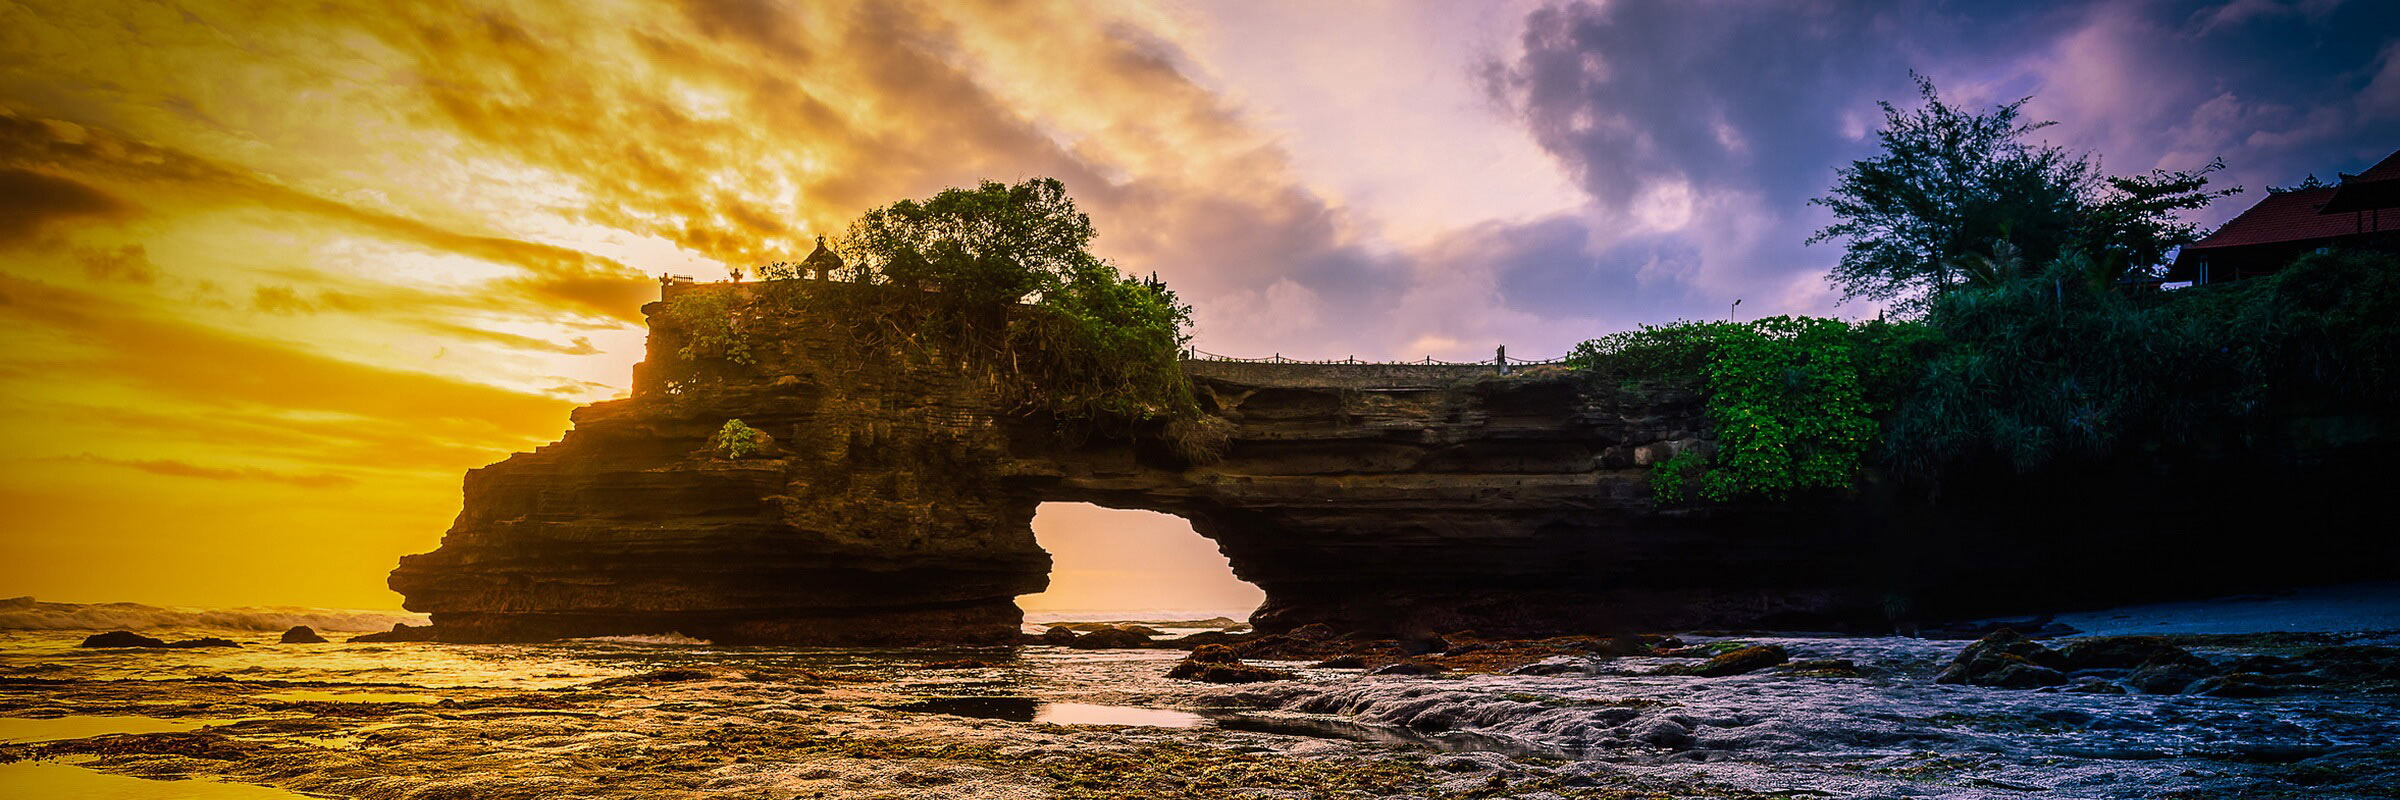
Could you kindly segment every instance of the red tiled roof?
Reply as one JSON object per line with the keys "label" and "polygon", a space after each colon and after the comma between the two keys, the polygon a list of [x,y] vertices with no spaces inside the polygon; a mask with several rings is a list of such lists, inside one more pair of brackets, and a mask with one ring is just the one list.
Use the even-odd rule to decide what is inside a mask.
{"label": "red tiled roof", "polygon": [[[2385,213],[2380,220],[2348,213],[2321,214],[2320,209],[2336,193],[2334,187],[2272,193],[2201,241],[2186,247],[2187,251],[2338,237],[2373,230],[2400,230],[2400,213]],[[2395,159],[2388,159],[2373,169],[2382,170]],[[2393,165],[2394,171],[2400,171],[2400,165]]]}
{"label": "red tiled roof", "polygon": [[2358,175],[2345,176],[2333,197],[2322,206],[2322,213],[2336,213],[2366,211],[2372,212],[2400,207],[2400,151],[2395,153]]}
{"label": "red tiled roof", "polygon": [[2366,170],[2349,178],[2347,182],[2370,182],[2386,180],[2400,179],[2400,150],[2394,153]]}

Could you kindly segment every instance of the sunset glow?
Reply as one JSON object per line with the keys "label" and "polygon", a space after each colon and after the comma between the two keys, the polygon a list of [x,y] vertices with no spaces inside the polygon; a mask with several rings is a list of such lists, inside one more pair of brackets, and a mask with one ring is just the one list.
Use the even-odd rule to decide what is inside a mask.
{"label": "sunset glow", "polygon": [[[2063,140],[2108,151],[2118,172],[2229,159],[2231,182],[2256,186],[2380,158],[2400,121],[2400,53],[2330,16],[2209,17],[2137,3],[2010,13],[2010,46],[1944,47],[1994,36],[1983,20],[1923,11],[1914,52],[1845,46],[1843,36],[1884,16],[1846,10],[1797,26],[1765,12],[1706,35],[1670,24],[1657,39],[1718,60],[1761,31],[1821,39],[1762,79],[1713,61],[1615,50],[1627,21],[1600,4],[964,3],[132,3],[0,2],[0,382],[0,592],[53,600],[393,607],[381,580],[398,555],[431,549],[458,508],[461,473],[558,437],[573,406],[626,393],[660,272],[720,279],[727,269],[794,257],[867,207],[986,179],[1058,176],[1100,229],[1095,249],[1133,273],[1159,273],[1197,307],[1197,346],[1234,355],[1483,358],[1499,343],[1530,358],[1556,355],[1592,333],[1724,312],[1874,314],[1835,302],[1820,276],[1838,254],[1797,244],[1823,218],[1802,203],[1842,160],[1862,154],[1876,99],[1906,95],[1911,66],[1978,102],[2031,94]],[[2200,45],[2288,35],[2295,25],[2363,68],[2297,91],[2250,59]],[[2129,57],[2126,41],[2157,59],[2108,65],[2115,82],[2088,82],[2074,64]],[[2187,123],[2209,115],[2253,121],[2220,137]],[[1806,90],[1807,114],[1761,99]],[[1123,599],[1115,589],[1052,605]]]}

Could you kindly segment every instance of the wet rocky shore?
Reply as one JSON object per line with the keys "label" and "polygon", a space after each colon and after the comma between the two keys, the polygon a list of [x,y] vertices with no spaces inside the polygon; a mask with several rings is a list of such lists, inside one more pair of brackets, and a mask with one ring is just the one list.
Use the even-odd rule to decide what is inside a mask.
{"label": "wet rocky shore", "polygon": [[[329,797],[1209,798],[2054,797],[2394,797],[2400,782],[2400,636],[2387,632],[2028,637],[2006,632],[1980,640],[1696,633],[1488,640],[1464,632],[1410,639],[1351,639],[1303,630],[1276,636],[1203,631],[1194,647],[1075,647],[1073,641],[973,650],[725,648],[683,639],[620,639],[509,646],[418,643],[283,644],[263,633],[235,648],[74,648],[84,636],[44,630],[0,633],[0,786],[36,765],[168,781],[212,779]],[[1184,661],[1202,654],[1271,675],[1225,684],[1166,677]],[[1116,626],[1084,625],[1078,640]]]}

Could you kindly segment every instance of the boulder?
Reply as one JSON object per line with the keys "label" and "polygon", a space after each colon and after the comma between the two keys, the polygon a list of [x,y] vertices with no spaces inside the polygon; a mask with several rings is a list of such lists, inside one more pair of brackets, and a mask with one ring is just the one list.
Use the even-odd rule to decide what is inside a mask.
{"label": "boulder", "polygon": [[1631,733],[1632,739],[1651,745],[1668,748],[1681,748],[1691,743],[1691,727],[1680,720],[1664,716],[1657,716],[1636,723]]}
{"label": "boulder", "polygon": [[395,623],[391,631],[366,634],[350,638],[350,642],[365,643],[422,642],[436,641],[436,633],[433,626],[412,626],[405,623]]}
{"label": "boulder", "polygon": [[2114,694],[2127,694],[2128,690],[2123,686],[2111,681],[2094,677],[2083,677],[2075,679],[2073,683],[2065,686],[2063,691],[2071,693]]}
{"label": "boulder", "polygon": [[1060,625],[1048,628],[1044,633],[1039,636],[1039,641],[1044,644],[1066,646],[1072,644],[1078,635],[1072,626]]}
{"label": "boulder", "polygon": [[1795,677],[1830,678],[1856,678],[1863,677],[1862,671],[1850,659],[1823,659],[1789,663],[1779,668],[1778,673]]}
{"label": "boulder", "polygon": [[[1597,655],[1608,657],[1641,656],[1653,655],[1657,648],[1643,637],[1629,636],[1610,636],[1579,643],[1580,648]],[[1661,644],[1670,649],[1681,645],[1681,641],[1670,638],[1657,639]]]}
{"label": "boulder", "polygon": [[1131,623],[1115,626],[1115,630],[1136,634],[1148,638],[1163,635],[1161,630],[1142,625]]}
{"label": "boulder", "polygon": [[1121,628],[1109,628],[1094,631],[1076,637],[1066,645],[1078,649],[1122,649],[1147,647],[1151,637]]}
{"label": "boulder", "polygon": [[2176,657],[2189,656],[2189,652],[2158,636],[2115,636],[2077,639],[2066,642],[2057,649],[2064,662],[2063,669],[2071,671],[2094,669],[2132,669],[2158,656]]}
{"label": "boulder", "polygon": [[1440,653],[1451,648],[1451,644],[1440,635],[1429,633],[1425,633],[1399,641],[1399,645],[1405,654],[1413,656]]}
{"label": "boulder", "polygon": [[1245,664],[1233,650],[1227,646],[1210,644],[1197,647],[1168,673],[1169,678],[1215,683],[1243,683],[1293,679],[1298,676],[1288,671]]}
{"label": "boulder", "polygon": [[2220,676],[2205,678],[2192,683],[2186,688],[2185,693],[2206,696],[2242,698],[2267,697],[2283,693],[2284,685],[2270,676],[2248,672],[2238,672]]}
{"label": "boulder", "polygon": [[1325,659],[1312,665],[1317,668],[1338,669],[1366,669],[1367,661],[1361,656],[1354,654],[1349,654]]}
{"label": "boulder", "polygon": [[1358,643],[1345,641],[1327,625],[1311,623],[1281,634],[1272,634],[1253,638],[1241,646],[1242,655],[1254,658],[1288,659],[1322,658],[1341,654],[1354,648]]}
{"label": "boulder", "polygon": [[1207,644],[1229,645],[1249,641],[1253,638],[1246,634],[1231,633],[1224,631],[1202,631],[1182,637],[1160,641],[1158,644],[1180,648],[1189,648]]}
{"label": "boulder", "polygon": [[2067,663],[2062,655],[2010,629],[2004,628],[1968,645],[1936,679],[1937,683],[1962,684],[2000,688],[2027,688],[2064,685],[2069,681],[2061,669]]}
{"label": "boulder", "polygon": [[114,631],[86,637],[78,647],[91,648],[162,648],[168,646],[165,641],[125,631]]}
{"label": "boulder", "polygon": [[313,644],[325,643],[329,641],[307,626],[294,626],[282,634],[279,643],[284,644]]}
{"label": "boulder", "polygon": [[2356,682],[2400,679],[2400,648],[2377,646],[2343,645],[2313,648],[2300,654],[2297,659],[2311,675],[2322,681],[2339,684]]}
{"label": "boulder", "polygon": [[1747,673],[1786,663],[1789,655],[1778,645],[1755,645],[1736,649],[1717,655],[1698,665],[1678,665],[1665,668],[1654,674],[1669,675],[1687,675],[1703,677],[1722,677]]}
{"label": "boulder", "polygon": [[2125,677],[2125,684],[2147,694],[2176,694],[2184,691],[2193,684],[2212,675],[2214,671],[2209,663],[2180,649],[2173,653],[2162,652],[2145,661]]}
{"label": "boulder", "polygon": [[241,647],[241,644],[227,639],[216,637],[202,637],[193,639],[181,640],[165,643],[162,647],[171,648]]}

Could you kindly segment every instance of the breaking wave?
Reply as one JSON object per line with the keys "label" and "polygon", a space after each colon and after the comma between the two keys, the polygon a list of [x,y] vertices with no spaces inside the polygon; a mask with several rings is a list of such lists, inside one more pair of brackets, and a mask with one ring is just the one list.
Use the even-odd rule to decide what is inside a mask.
{"label": "breaking wave", "polygon": [[714,644],[708,640],[691,637],[672,632],[667,634],[645,635],[625,635],[575,638],[568,641],[671,646],[706,646]]}
{"label": "breaking wave", "polygon": [[383,631],[400,622],[418,626],[427,622],[425,615],[405,612],[297,607],[248,607],[224,609],[206,609],[153,606],[135,603],[106,603],[88,604],[41,602],[29,597],[0,599],[0,630],[138,630],[198,628],[239,631],[282,631],[294,626],[306,626],[322,631]]}

